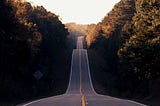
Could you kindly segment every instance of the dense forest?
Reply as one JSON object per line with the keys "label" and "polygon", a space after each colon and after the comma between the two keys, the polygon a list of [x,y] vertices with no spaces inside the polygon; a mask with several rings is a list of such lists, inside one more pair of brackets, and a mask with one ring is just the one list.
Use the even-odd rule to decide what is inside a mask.
{"label": "dense forest", "polygon": [[32,97],[44,96],[50,92],[49,94],[52,95],[64,93],[68,83],[70,66],[71,52],[72,52],[67,45],[69,45],[67,41],[68,29],[66,29],[64,24],[60,21],[58,16],[53,13],[49,12],[42,6],[32,6],[30,2],[19,0],[0,0],[0,21],[1,19],[0,26],[0,68],[1,66],[0,73],[0,103],[7,101],[7,103],[12,102],[19,100],[24,100],[34,98]]}
{"label": "dense forest", "polygon": [[[98,86],[96,87],[98,92],[102,94],[102,90],[106,92],[106,94],[113,95],[120,97],[135,98],[146,100],[150,100],[154,98],[160,98],[160,92],[159,94],[160,88],[160,0],[122,0],[116,4],[112,10],[104,17],[102,21],[97,24],[92,24],[87,26],[86,38],[86,42],[87,42],[90,61],[91,68],[91,72],[94,79],[93,80]],[[99,87],[101,90],[98,91]]]}
{"label": "dense forest", "polygon": [[63,24],[57,15],[48,11],[42,6],[34,6],[25,0],[0,0],[0,69],[0,105],[14,105],[24,101],[42,97],[60,94],[64,93],[68,85],[72,50],[76,45],[76,36],[86,35],[86,42],[88,49],[89,59],[93,84],[97,92],[109,95],[137,100],[150,104],[154,106],[156,103],[160,105],[159,99],[160,97],[160,26],[160,0],[122,0],[114,6],[114,7],[98,24],[82,25],[73,23]]}

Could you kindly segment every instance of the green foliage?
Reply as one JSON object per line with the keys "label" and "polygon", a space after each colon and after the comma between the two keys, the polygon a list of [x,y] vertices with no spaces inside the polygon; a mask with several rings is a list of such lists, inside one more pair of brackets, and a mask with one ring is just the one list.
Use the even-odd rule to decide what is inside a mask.
{"label": "green foliage", "polygon": [[85,36],[86,34],[86,40],[88,48],[93,42],[95,42],[96,37],[98,34],[98,30],[100,30],[100,25],[91,24],[87,26],[86,32]]}
{"label": "green foliage", "polygon": [[92,27],[90,26],[92,26],[91,24],[88,28],[88,30],[90,30],[90,32],[88,31],[86,35],[87,35],[87,40],[88,46],[93,45],[91,44],[95,42],[93,41],[97,41],[95,40],[97,36],[99,36],[99,32],[101,29],[101,32],[104,32],[100,34],[101,35],[105,37],[105,39],[106,39],[113,35],[115,35],[113,34],[118,32],[115,32],[122,29],[122,28],[126,23],[126,22],[131,20],[135,10],[134,7],[135,7],[134,2],[133,0],[123,0],[121,1],[115,5],[113,9],[103,18],[102,22],[98,23],[96,26]]}
{"label": "green foliage", "polygon": [[132,23],[133,23],[133,32],[131,36],[123,45],[118,52],[118,53],[120,59],[120,63],[122,66],[123,67],[127,65],[128,63],[129,67],[122,68],[120,69],[124,71],[121,73],[124,73],[130,70],[130,73],[134,74],[136,79],[140,82],[137,82],[141,85],[145,83],[149,85],[145,85],[144,91],[143,93],[148,93],[147,89],[149,89],[151,96],[153,91],[150,90],[150,86],[152,86],[152,84],[148,84],[154,79],[155,80],[156,79],[158,80],[160,76],[159,74],[160,54],[160,32],[159,28],[160,24],[160,13],[159,15],[160,10],[159,5],[160,7],[160,2],[157,1],[159,0],[155,0],[143,1],[137,0],[136,4],[136,14],[134,15]]}
{"label": "green foliage", "polygon": [[[49,92],[56,92],[53,88],[53,80],[57,81],[62,77],[59,82],[62,83],[61,86],[64,90],[67,84],[68,72],[67,71],[70,65],[69,55],[70,54],[66,45],[66,40],[68,31],[59,19],[59,17],[53,13],[49,12],[42,6],[34,7],[28,2],[19,0],[15,0],[11,1],[7,0],[0,0],[0,21],[1,19],[0,26],[0,68],[1,66],[0,75],[0,101],[3,99],[7,101],[17,99],[27,99],[32,97],[46,94]],[[37,81],[33,74],[37,71],[41,71],[44,77]],[[61,64],[61,68],[59,70],[58,68]],[[60,75],[64,75],[63,77]]]}
{"label": "green foliage", "polygon": [[[117,52],[119,48],[121,41],[119,40],[123,37],[119,36],[122,31],[124,25],[125,28],[127,26],[125,26],[127,22],[131,21],[133,15],[135,10],[134,11],[135,4],[134,6],[134,1],[124,0],[122,0],[114,6],[114,8],[105,16],[101,22],[96,25],[90,25],[88,26],[88,30],[86,34],[87,35],[86,40],[89,48],[94,49],[106,60],[110,70],[112,72],[116,71],[118,62]],[[127,34],[126,36],[128,36]],[[127,27],[128,29],[128,26]],[[112,71],[113,70],[115,71]]]}
{"label": "green foliage", "polygon": [[37,6],[39,7],[35,7],[32,11],[32,12],[28,14],[30,18],[32,21],[33,22],[37,25],[38,29],[38,31],[42,33],[44,42],[49,38],[51,40],[55,43],[54,46],[59,45],[64,45],[65,40],[68,33],[67,29],[63,28],[65,27],[61,22],[59,19],[59,17],[54,14],[50,12],[47,12],[45,8],[41,6]]}
{"label": "green foliage", "polygon": [[[107,16],[99,23],[90,30],[91,32],[87,33],[87,40],[89,48],[94,50],[106,60],[106,66],[109,67],[105,71],[115,79],[115,81],[112,81],[114,86],[111,87],[116,88],[119,93],[119,95],[127,97],[127,96],[132,97],[136,97],[159,96],[160,94],[156,92],[158,92],[160,88],[159,84],[160,72],[160,14],[160,4],[159,0],[122,0],[115,5],[111,12],[109,12]],[[107,80],[106,82],[106,88],[108,87]]]}

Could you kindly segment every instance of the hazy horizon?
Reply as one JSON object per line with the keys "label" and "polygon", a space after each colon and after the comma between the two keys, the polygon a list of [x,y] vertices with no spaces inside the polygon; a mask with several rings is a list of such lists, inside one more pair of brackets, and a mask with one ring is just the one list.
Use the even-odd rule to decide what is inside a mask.
{"label": "hazy horizon", "polygon": [[62,20],[63,23],[74,23],[72,22],[79,24],[95,24],[101,21],[106,14],[112,9],[114,5],[120,1],[121,0],[111,0],[113,1],[104,0],[98,1],[100,0],[60,0],[62,1],[54,0],[29,0],[27,1],[31,1],[35,6],[40,5],[44,6],[47,10],[52,12],[56,14],[57,15],[59,15]]}

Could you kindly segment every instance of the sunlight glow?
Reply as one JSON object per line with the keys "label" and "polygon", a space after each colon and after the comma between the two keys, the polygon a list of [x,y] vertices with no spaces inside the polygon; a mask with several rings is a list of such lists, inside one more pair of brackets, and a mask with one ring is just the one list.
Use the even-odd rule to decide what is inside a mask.
{"label": "sunlight glow", "polygon": [[58,15],[62,18],[62,21],[63,23],[74,22],[81,24],[85,24],[96,23],[100,22],[105,15],[112,9],[114,5],[120,1],[121,0],[27,0],[30,1],[34,4],[32,5],[43,5],[47,10],[52,12]]}

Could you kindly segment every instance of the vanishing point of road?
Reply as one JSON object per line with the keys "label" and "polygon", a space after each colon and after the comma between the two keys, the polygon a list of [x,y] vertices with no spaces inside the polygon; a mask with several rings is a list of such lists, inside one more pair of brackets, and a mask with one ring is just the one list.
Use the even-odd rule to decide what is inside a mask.
{"label": "vanishing point of road", "polygon": [[78,37],[77,44],[77,49],[74,49],[72,55],[71,71],[69,84],[68,87],[68,88],[65,94],[59,96],[55,96],[37,100],[35,101],[24,104],[18,105],[19,106],[147,106],[133,101],[123,99],[119,99],[114,97],[101,95],[97,94],[94,90],[91,80],[89,65],[87,50],[85,49],[83,49],[83,41],[84,37]]}

